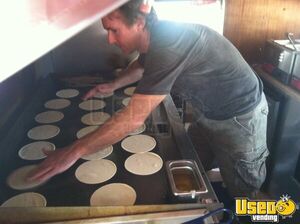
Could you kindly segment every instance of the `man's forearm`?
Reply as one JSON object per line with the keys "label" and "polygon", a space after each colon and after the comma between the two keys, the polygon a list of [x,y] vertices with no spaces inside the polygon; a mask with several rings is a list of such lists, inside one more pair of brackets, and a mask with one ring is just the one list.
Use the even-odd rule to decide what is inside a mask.
{"label": "man's forearm", "polygon": [[122,70],[120,76],[114,80],[114,84],[117,90],[118,89],[128,85],[134,83],[138,81],[142,78],[144,70],[142,66],[139,64],[137,60],[136,60],[130,64],[125,70]]}

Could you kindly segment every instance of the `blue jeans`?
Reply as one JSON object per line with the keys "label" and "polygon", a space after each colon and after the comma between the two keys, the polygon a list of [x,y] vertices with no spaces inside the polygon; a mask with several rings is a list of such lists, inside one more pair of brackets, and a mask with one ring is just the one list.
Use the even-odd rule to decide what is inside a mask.
{"label": "blue jeans", "polygon": [[267,125],[268,105],[264,93],[260,102],[255,109],[245,114],[224,120],[216,120],[208,119],[201,113],[197,113],[198,118],[197,122],[191,125],[188,132],[203,164],[206,169],[210,169],[213,161],[215,159],[220,169],[221,174],[227,188],[232,196],[246,196],[253,198],[259,190],[265,179],[266,175],[266,171],[265,160],[269,154],[266,143],[266,133]]}

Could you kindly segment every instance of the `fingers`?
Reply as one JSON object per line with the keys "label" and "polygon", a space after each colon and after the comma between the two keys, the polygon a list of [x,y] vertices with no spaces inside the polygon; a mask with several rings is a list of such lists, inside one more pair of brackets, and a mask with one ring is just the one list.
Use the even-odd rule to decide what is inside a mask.
{"label": "fingers", "polygon": [[84,100],[86,100],[93,97],[97,92],[95,88],[94,88],[91,90],[81,98]]}
{"label": "fingers", "polygon": [[[46,180],[53,176],[54,175],[50,176],[48,174],[52,169],[53,171],[53,167],[51,164],[51,158],[47,157],[48,158],[41,163],[33,170],[32,170],[26,178],[27,181],[41,181]],[[51,157],[51,156],[49,155],[54,154],[55,151],[48,150],[44,148],[42,150],[44,154]]]}
{"label": "fingers", "polygon": [[43,148],[42,150],[45,155],[48,156],[54,152],[53,150],[48,150],[50,149]]}
{"label": "fingers", "polygon": [[86,93],[82,98],[84,100],[86,100],[93,97],[94,96],[98,93],[104,94],[113,93],[115,89],[115,84],[111,83],[102,83],[104,84],[100,84],[95,87]]}
{"label": "fingers", "polygon": [[43,166],[43,163],[41,164],[29,173],[29,174],[26,178],[27,181],[34,181],[39,180],[37,181],[49,179],[48,175],[46,175],[47,173],[51,171],[52,167]]}
{"label": "fingers", "polygon": [[54,176],[55,175],[59,173],[61,173],[59,169],[59,167],[49,165],[46,161],[44,162],[43,162],[37,167],[29,173],[30,174],[26,177],[26,181],[38,181],[42,182],[47,180]]}
{"label": "fingers", "polygon": [[62,148],[61,149],[49,152],[48,150],[43,149],[43,152],[49,156],[31,172],[29,174],[26,178],[26,181],[44,181],[52,177],[57,174],[61,173],[68,169],[71,166],[77,161],[79,157],[78,157],[73,153],[72,152],[72,147]]}
{"label": "fingers", "polygon": [[43,182],[49,179],[58,173],[58,171],[54,169],[50,168],[43,170],[43,172],[39,172],[35,174],[37,175],[32,176],[31,179],[28,178],[28,180],[29,180],[33,181],[32,180]]}

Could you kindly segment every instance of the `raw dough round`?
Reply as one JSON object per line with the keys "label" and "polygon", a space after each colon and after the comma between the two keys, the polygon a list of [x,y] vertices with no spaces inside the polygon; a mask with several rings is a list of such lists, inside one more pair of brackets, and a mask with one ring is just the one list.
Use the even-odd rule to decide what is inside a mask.
{"label": "raw dough round", "polygon": [[121,147],[125,150],[132,153],[141,153],[150,151],[155,148],[156,144],[156,140],[152,137],[147,135],[142,135],[142,134],[140,135],[135,135],[125,138],[121,143]]}
{"label": "raw dough round", "polygon": [[83,183],[90,184],[96,184],[104,182],[112,178],[115,174],[117,170],[116,166],[112,161],[104,159],[100,159],[102,160],[96,160],[88,161],[80,165],[76,170],[75,175],[78,180]]}
{"label": "raw dough round", "polygon": [[126,169],[127,170],[132,173],[138,175],[149,175],[153,174],[157,172],[161,169],[163,165],[163,161],[160,156],[154,153],[150,152],[145,152],[147,153],[142,153],[134,154],[127,158],[124,165]]}
{"label": "raw dough round", "polygon": [[37,126],[29,130],[27,134],[29,138],[33,139],[34,140],[42,140],[49,139],[59,134],[60,130],[60,128],[56,126],[52,125],[40,125],[42,126]]}
{"label": "raw dough round", "polygon": [[131,99],[131,97],[126,97],[128,98],[124,98],[122,101],[122,104],[125,106],[127,106],[129,103]]}
{"label": "raw dough round", "polygon": [[102,112],[90,112],[92,113],[85,114],[81,119],[82,123],[86,124],[87,125],[99,125],[103,124],[107,120],[111,117],[110,116],[108,113]]}
{"label": "raw dough round", "polygon": [[44,105],[46,108],[50,109],[59,110],[57,109],[62,109],[67,107],[71,104],[70,100],[64,99],[54,99],[47,101]]}
{"label": "raw dough round", "polygon": [[47,203],[47,202],[44,196],[38,193],[30,192],[25,192],[27,193],[22,193],[14,196],[9,199],[2,204],[1,207],[45,207]]}
{"label": "raw dough round", "polygon": [[127,96],[132,96],[133,95],[136,88],[137,87],[129,87],[124,90],[124,94],[129,95]]}
{"label": "raw dough round", "polygon": [[81,157],[82,159],[89,160],[97,160],[102,159],[110,155],[113,151],[113,146],[108,146],[110,147],[105,148],[94,153],[88,154]]}
{"label": "raw dough round", "polygon": [[58,111],[48,111],[40,113],[35,116],[35,120],[36,122],[45,124],[58,122],[59,121],[63,119],[64,115],[64,114]]}
{"label": "raw dough round", "polygon": [[17,169],[10,174],[7,179],[7,184],[12,188],[18,190],[24,190],[28,189],[33,188],[40,185],[44,183],[46,181],[27,181],[26,178],[30,172],[36,168],[38,166],[36,165],[27,165],[29,166],[24,166],[20,168]]}
{"label": "raw dough round", "polygon": [[84,101],[79,104],[79,108],[83,109],[84,110],[90,111],[94,110],[98,110],[104,108],[106,104],[103,100],[88,100]]}
{"label": "raw dough round", "polygon": [[38,160],[46,157],[48,156],[44,154],[43,149],[47,150],[48,151],[54,151],[55,149],[55,145],[49,142],[43,141],[37,141],[39,142],[34,142],[26,145],[21,148],[18,153],[18,154],[22,159],[27,160]]}
{"label": "raw dough round", "polygon": [[101,98],[99,99],[103,98],[107,98],[110,97],[114,95],[114,92],[110,93],[103,94],[99,93],[98,93],[95,95],[93,96],[96,98]]}
{"label": "raw dough round", "polygon": [[138,128],[132,132],[128,134],[131,135],[136,135],[140,134],[146,130],[146,125],[144,124],[142,125]]}
{"label": "raw dough round", "polygon": [[92,132],[96,130],[99,126],[89,126],[84,128],[83,128],[79,130],[76,134],[77,138],[79,139]]}
{"label": "raw dough round", "polygon": [[134,204],[136,200],[136,193],[134,189],[130,186],[126,184],[120,183],[113,183],[104,186],[96,190],[92,195],[90,199],[90,205],[93,206],[125,206],[134,205]]}
{"label": "raw dough round", "polygon": [[63,89],[61,90],[60,90],[56,92],[56,96],[63,98],[72,98],[77,96],[78,94],[79,96],[79,91],[75,89]]}

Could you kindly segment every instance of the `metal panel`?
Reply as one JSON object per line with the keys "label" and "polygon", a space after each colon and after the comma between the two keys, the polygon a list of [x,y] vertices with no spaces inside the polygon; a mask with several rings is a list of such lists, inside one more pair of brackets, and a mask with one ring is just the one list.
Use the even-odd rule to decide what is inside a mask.
{"label": "metal panel", "polygon": [[1,63],[0,72],[0,82],[4,80],[21,69],[71,37],[101,18],[101,17],[115,9],[127,1],[125,0],[105,0],[97,1],[75,0],[25,0],[21,1],[15,0],[7,1],[0,6],[0,27],[1,25],[0,57],[1,61],[6,63]]}
{"label": "metal panel", "polygon": [[108,45],[106,32],[103,27],[100,21],[96,22],[57,48],[54,49],[51,53],[51,57],[53,62],[54,72],[60,74],[73,76],[81,74],[86,74],[97,73],[106,71],[110,71],[116,68],[127,67],[128,61],[131,57],[125,56],[116,46]]}

